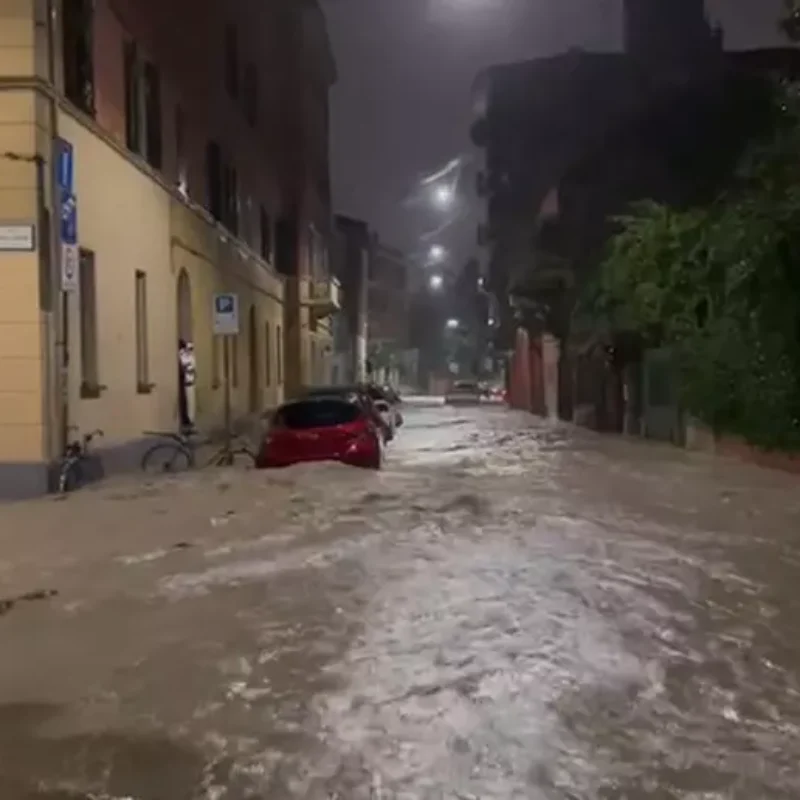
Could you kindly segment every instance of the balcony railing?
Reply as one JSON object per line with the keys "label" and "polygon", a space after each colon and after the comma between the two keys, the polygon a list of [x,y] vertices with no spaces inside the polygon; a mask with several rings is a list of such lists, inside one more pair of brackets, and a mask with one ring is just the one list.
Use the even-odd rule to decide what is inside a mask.
{"label": "balcony railing", "polygon": [[334,277],[320,280],[312,280],[309,289],[309,305],[312,312],[319,318],[332,315],[341,309],[341,287],[338,279]]}

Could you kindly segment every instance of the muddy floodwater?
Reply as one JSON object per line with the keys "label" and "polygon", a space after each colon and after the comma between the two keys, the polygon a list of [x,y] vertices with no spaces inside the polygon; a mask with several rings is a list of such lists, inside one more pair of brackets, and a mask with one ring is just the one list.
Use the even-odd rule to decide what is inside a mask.
{"label": "muddy floodwater", "polygon": [[507,800],[775,800],[800,798],[800,485],[797,478],[637,441],[602,437],[495,408],[459,409],[412,407],[379,475],[326,464],[276,472],[210,472],[151,483],[127,477],[67,498],[0,507],[0,800],[333,800]]}

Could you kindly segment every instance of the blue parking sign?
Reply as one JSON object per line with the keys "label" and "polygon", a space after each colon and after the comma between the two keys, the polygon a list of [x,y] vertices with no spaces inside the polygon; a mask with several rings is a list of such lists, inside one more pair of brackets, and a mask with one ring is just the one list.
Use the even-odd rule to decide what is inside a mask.
{"label": "blue parking sign", "polygon": [[78,243],[77,232],[77,202],[75,196],[63,188],[61,194],[61,217],[60,222],[61,240],[63,244],[74,245]]}
{"label": "blue parking sign", "polygon": [[235,309],[235,301],[232,295],[218,295],[216,299],[216,313],[225,315],[234,313]]}
{"label": "blue parking sign", "polygon": [[239,333],[239,315],[238,296],[234,293],[219,293],[214,295],[214,332],[219,335],[235,335]]}
{"label": "blue parking sign", "polygon": [[74,154],[72,144],[63,139],[58,139],[56,143],[57,154],[56,159],[57,179],[59,188],[63,191],[70,194],[74,193]]}

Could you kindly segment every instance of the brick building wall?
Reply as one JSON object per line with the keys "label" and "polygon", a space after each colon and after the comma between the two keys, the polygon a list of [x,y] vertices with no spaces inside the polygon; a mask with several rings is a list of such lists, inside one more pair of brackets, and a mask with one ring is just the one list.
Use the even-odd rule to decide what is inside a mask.
{"label": "brick building wall", "polygon": [[[140,64],[153,63],[159,72],[162,152],[161,173],[175,186],[183,179],[190,198],[209,209],[210,203],[207,170],[207,149],[209,141],[219,142],[223,161],[237,171],[239,231],[242,238],[256,250],[262,250],[260,216],[262,205],[272,222],[282,210],[282,197],[305,180],[293,153],[286,149],[302,120],[303,106],[292,87],[300,78],[296,64],[285,54],[295,36],[294,19],[285,3],[266,3],[260,6],[239,0],[222,4],[204,0],[98,0],[95,7],[94,40],[96,119],[121,144],[126,145],[126,99],[125,44],[135,41]],[[245,109],[248,71],[255,70],[255,119],[248,119]],[[227,71],[231,31],[235,31],[236,90],[232,92]]]}

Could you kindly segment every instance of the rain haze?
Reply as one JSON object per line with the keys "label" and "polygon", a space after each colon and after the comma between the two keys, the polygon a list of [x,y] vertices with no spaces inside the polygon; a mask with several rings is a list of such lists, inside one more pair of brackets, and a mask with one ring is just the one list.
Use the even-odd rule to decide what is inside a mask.
{"label": "rain haze", "polygon": [[800,800],[800,158],[800,0],[614,0],[0,0],[0,739],[1,800]]}
{"label": "rain haze", "polygon": [[[470,150],[470,86],[478,71],[491,64],[551,55],[575,47],[591,50],[617,50],[621,47],[622,0],[325,0],[340,79],[332,92],[332,176],[338,210],[368,220],[388,242],[414,250],[420,237],[440,224],[435,214],[413,213],[402,204],[417,179]],[[740,49],[780,42],[776,24],[782,0],[714,0],[707,3],[709,16],[724,25],[727,48]],[[475,212],[469,208],[468,215],[447,231],[447,244],[461,255],[468,256],[474,239]]]}

